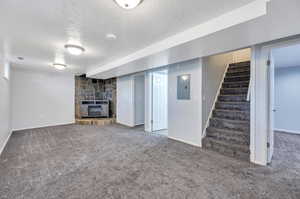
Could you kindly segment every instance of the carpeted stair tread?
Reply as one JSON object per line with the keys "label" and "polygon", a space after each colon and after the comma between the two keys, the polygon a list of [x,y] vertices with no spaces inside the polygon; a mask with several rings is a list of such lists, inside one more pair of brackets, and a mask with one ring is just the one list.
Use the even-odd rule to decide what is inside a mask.
{"label": "carpeted stair tread", "polygon": [[242,124],[240,123],[246,124],[250,124],[250,122],[248,121],[239,120],[231,119],[227,119],[215,117],[210,118],[212,119],[216,119],[221,120],[228,122],[237,123]]}
{"label": "carpeted stair tread", "polygon": [[[246,113],[250,114],[250,110],[246,109],[248,110],[236,110],[228,109],[216,108],[213,110],[217,111],[221,111],[233,113]],[[229,104],[231,102],[224,102]],[[241,102],[236,102],[239,103]]]}
{"label": "carpeted stair tread", "polygon": [[229,94],[227,95],[219,95],[218,100],[224,102],[237,102],[246,101],[247,99],[247,95],[239,94]]}
{"label": "carpeted stair tread", "polygon": [[228,130],[234,130],[239,131],[250,132],[250,121],[241,120],[237,120],[227,119],[217,117],[214,117],[210,118],[210,125],[211,127],[227,129]]}
{"label": "carpeted stair tread", "polygon": [[250,103],[248,102],[217,102],[215,106],[216,109],[231,110],[246,111],[244,110],[249,111],[250,111]]}
{"label": "carpeted stair tread", "polygon": [[235,70],[250,70],[251,69],[250,65],[245,65],[243,66],[239,65],[241,66],[237,65],[238,66],[233,65],[229,65],[228,69]]}
{"label": "carpeted stair tread", "polygon": [[223,82],[222,87],[223,88],[248,88],[249,84],[249,81],[240,81],[238,82]]}
{"label": "carpeted stair tread", "polygon": [[208,140],[209,138],[211,142],[212,141],[221,145],[223,145],[227,147],[228,148],[234,149],[233,148],[243,152],[248,153],[250,152],[250,148],[247,146],[245,146],[243,145],[230,143],[219,140],[214,139],[209,137]]}
{"label": "carpeted stair tread", "polygon": [[219,153],[223,155],[231,157],[249,161],[250,157],[250,150],[248,147],[239,145],[227,144],[223,142],[211,138],[207,138],[204,142],[204,147],[208,149]]}
{"label": "carpeted stair tread", "polygon": [[223,141],[227,143],[229,143],[241,145],[249,145],[250,143],[250,135],[240,131],[232,131],[210,127],[206,130],[207,134],[207,137],[217,139],[215,140]]}
{"label": "carpeted stair tread", "polygon": [[223,95],[229,94],[227,95],[234,94],[246,94],[248,93],[248,89],[247,87],[243,87],[241,88],[222,88],[220,92],[222,96]]}
{"label": "carpeted stair tread", "polygon": [[226,77],[230,77],[243,76],[250,76],[250,71],[232,71],[234,72],[230,71],[232,72],[227,72]]}
{"label": "carpeted stair tread", "polygon": [[225,110],[215,109],[213,112],[213,117],[215,117],[225,119],[233,120],[248,121],[250,120],[250,112],[246,111],[227,110]]}
{"label": "carpeted stair tread", "polygon": [[229,64],[229,67],[249,67],[251,65],[250,61],[245,61],[247,62],[241,62]]}
{"label": "carpeted stair tread", "polygon": [[231,130],[220,128],[213,127],[209,127],[206,129],[207,135],[210,132],[216,132],[225,134],[229,134],[241,136],[246,136],[244,137],[250,138],[250,132],[247,132],[235,130]]}
{"label": "carpeted stair tread", "polygon": [[230,66],[227,70],[226,76],[227,75],[232,73],[241,72],[249,72],[250,74],[250,69],[251,71],[250,67],[242,67],[230,68]]}
{"label": "carpeted stair tread", "polygon": [[246,101],[248,102],[218,102],[216,103],[229,104],[239,104],[246,105],[250,105],[250,102]]}
{"label": "carpeted stair tread", "polygon": [[228,69],[226,75],[233,73],[240,72],[246,72],[250,73],[250,66],[248,67],[239,67],[233,68],[235,67],[231,68],[233,67],[228,67]]}
{"label": "carpeted stair tread", "polygon": [[243,81],[239,81],[231,82],[232,81],[227,82],[223,82],[223,84],[221,85],[228,84],[238,84],[236,83],[240,84],[244,84],[242,83],[249,84],[249,80],[241,80]]}
{"label": "carpeted stair tread", "polygon": [[224,79],[224,82],[236,82],[245,81],[249,81],[250,79],[250,75],[244,75],[242,76],[225,77]]}

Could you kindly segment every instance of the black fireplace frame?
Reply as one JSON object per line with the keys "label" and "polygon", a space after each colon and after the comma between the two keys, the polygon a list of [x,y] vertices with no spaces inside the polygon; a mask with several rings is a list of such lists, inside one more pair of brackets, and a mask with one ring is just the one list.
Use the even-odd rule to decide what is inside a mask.
{"label": "black fireplace frame", "polygon": [[[84,118],[109,118],[109,104],[110,106],[109,100],[84,100],[82,101],[81,102],[80,109],[81,117]],[[90,110],[93,109],[94,109],[97,108],[99,109],[98,113],[94,113]]]}

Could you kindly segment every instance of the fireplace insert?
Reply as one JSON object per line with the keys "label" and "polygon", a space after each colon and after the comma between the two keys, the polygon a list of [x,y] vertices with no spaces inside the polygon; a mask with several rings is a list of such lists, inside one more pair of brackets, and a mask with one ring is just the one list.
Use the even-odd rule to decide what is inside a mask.
{"label": "fireplace insert", "polygon": [[109,116],[109,101],[107,100],[85,100],[81,102],[80,110],[81,114],[81,117],[85,118],[89,118],[106,117],[108,118]]}
{"label": "fireplace insert", "polygon": [[101,105],[91,106],[93,105],[89,106],[88,107],[88,116],[91,117],[101,117],[102,115],[103,109]]}

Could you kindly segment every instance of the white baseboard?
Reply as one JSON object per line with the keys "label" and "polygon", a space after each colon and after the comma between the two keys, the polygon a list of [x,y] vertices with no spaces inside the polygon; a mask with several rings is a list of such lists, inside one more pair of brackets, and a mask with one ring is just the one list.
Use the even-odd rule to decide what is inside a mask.
{"label": "white baseboard", "polygon": [[173,140],[181,142],[194,146],[198,147],[202,147],[201,144],[196,144],[198,143],[191,142],[177,138],[176,138],[169,136],[168,137],[168,138]]}
{"label": "white baseboard", "polygon": [[140,123],[136,123],[135,126],[138,126],[146,124],[142,122]]}
{"label": "white baseboard", "polygon": [[135,125],[131,125],[123,123],[116,121],[116,124],[120,124],[119,125],[131,128],[135,127]]}
{"label": "white baseboard", "polygon": [[7,144],[12,134],[12,132],[11,130],[8,136],[3,144],[3,145],[0,150],[0,157],[3,151],[4,151],[5,147]]}
{"label": "white baseboard", "polygon": [[278,131],[291,134],[296,134],[300,135],[300,131],[296,131],[284,129],[274,129],[274,131]]}
{"label": "white baseboard", "polygon": [[15,128],[11,131],[16,132],[26,130],[36,129],[41,128],[51,127],[58,126],[66,125],[75,124],[75,120],[74,122],[63,123],[59,123],[51,125],[45,125],[35,126],[24,128],[16,128],[15,130]]}
{"label": "white baseboard", "polygon": [[146,128],[143,130],[148,133],[152,133],[152,131],[150,129]]}
{"label": "white baseboard", "polygon": [[250,162],[257,165],[263,166],[267,166],[267,162],[263,161],[265,162],[256,161],[258,160],[252,160],[251,158]]}

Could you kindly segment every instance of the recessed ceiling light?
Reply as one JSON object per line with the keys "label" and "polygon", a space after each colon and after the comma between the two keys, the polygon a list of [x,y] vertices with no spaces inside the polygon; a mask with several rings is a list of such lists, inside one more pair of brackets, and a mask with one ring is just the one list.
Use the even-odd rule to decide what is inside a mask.
{"label": "recessed ceiling light", "polygon": [[132,9],[136,7],[140,4],[141,4],[143,0],[114,0],[119,6],[125,9]]}
{"label": "recessed ceiling light", "polygon": [[17,59],[22,61],[23,60],[25,59],[22,57],[17,57]]}
{"label": "recessed ceiling light", "polygon": [[53,63],[53,66],[58,70],[62,70],[66,69],[67,66],[64,64],[57,63]]}
{"label": "recessed ceiling light", "polygon": [[106,35],[106,38],[109,40],[114,40],[118,37],[115,35],[110,33]]}
{"label": "recessed ceiling light", "polygon": [[75,55],[81,55],[85,50],[84,48],[78,45],[68,44],[66,44],[65,47],[68,51],[70,54]]}
{"label": "recessed ceiling light", "polygon": [[188,75],[184,75],[180,77],[183,78],[181,79],[185,81],[189,79],[189,76]]}

